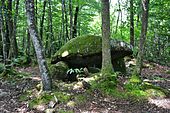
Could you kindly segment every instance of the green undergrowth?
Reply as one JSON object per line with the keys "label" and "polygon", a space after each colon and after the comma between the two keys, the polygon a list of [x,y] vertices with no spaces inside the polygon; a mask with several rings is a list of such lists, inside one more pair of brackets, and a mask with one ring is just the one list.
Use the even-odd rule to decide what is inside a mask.
{"label": "green undergrowth", "polygon": [[18,72],[12,67],[8,68],[7,68],[3,70],[4,71],[0,73],[0,79],[2,79],[8,81],[12,83],[19,81],[22,81],[23,79],[28,77],[31,76],[30,74],[22,72]]}
{"label": "green undergrowth", "polygon": [[30,108],[34,108],[36,105],[47,104],[51,101],[52,101],[56,102],[56,98],[59,103],[64,103],[68,102],[71,98],[71,95],[65,92],[55,91],[57,92],[50,92],[52,93],[44,92],[38,96],[33,98],[33,99],[29,101],[29,106]]}
{"label": "green undergrowth", "polygon": [[67,110],[67,111],[63,109],[59,109],[58,112],[59,113],[75,113],[73,111],[69,110]]}
{"label": "green undergrowth", "polygon": [[[40,94],[37,96],[33,96],[30,92],[23,93],[20,97],[20,101],[28,101],[29,99],[29,105],[30,108],[36,108],[37,105],[48,105],[50,101],[52,101],[56,102],[56,98],[59,104],[65,104],[72,100],[77,104],[75,105],[79,105],[85,103],[86,101],[87,96],[84,94],[72,94],[67,92],[59,91],[53,91],[49,93],[48,92],[44,92]],[[33,97],[30,101],[29,98],[30,98],[30,95],[32,95]]]}
{"label": "green undergrowth", "polygon": [[[119,74],[109,74],[105,76],[107,77],[98,77],[100,78],[96,81],[92,83],[92,89],[97,89],[101,90],[104,95],[109,95],[117,98],[131,100],[137,100],[141,101],[146,100],[149,98],[163,98],[167,96],[165,95],[169,95],[169,91],[160,87],[152,85],[151,83],[144,82],[137,76],[131,76],[129,80],[125,83],[122,83],[122,81],[117,81],[116,79],[118,75]],[[123,86],[120,86],[120,84],[123,84]]]}

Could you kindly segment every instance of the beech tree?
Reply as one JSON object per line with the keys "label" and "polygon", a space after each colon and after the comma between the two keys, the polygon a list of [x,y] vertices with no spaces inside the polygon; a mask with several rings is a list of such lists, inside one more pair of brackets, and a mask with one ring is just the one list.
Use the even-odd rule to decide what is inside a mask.
{"label": "beech tree", "polygon": [[37,28],[35,24],[34,6],[34,0],[25,0],[27,18],[27,22],[29,27],[29,32],[32,39],[32,40],[35,50],[38,62],[41,76],[43,88],[43,90],[51,90],[52,86],[51,80],[49,72],[45,58],[44,53],[41,42],[39,38]]}
{"label": "beech tree", "polygon": [[1,0],[0,13],[0,31],[2,39],[2,43],[3,47],[2,45],[3,51],[3,58],[4,64],[6,64],[7,54],[7,44],[5,43],[7,43],[5,35],[4,22],[3,14],[4,0]]}
{"label": "beech tree", "polygon": [[135,70],[134,74],[136,75],[140,75],[142,70],[143,60],[144,50],[144,46],[146,38],[147,32],[148,22],[148,18],[149,4],[149,0],[142,0],[142,25],[140,39],[139,45],[139,49],[137,57],[137,61]]}
{"label": "beech tree", "polygon": [[102,73],[108,72],[112,72],[113,68],[112,69],[111,54],[110,39],[110,11],[109,11],[110,9],[109,4],[110,6],[109,1],[110,0],[102,0]]}
{"label": "beech tree", "polygon": [[134,17],[133,4],[133,0],[130,0],[130,43],[134,48]]}

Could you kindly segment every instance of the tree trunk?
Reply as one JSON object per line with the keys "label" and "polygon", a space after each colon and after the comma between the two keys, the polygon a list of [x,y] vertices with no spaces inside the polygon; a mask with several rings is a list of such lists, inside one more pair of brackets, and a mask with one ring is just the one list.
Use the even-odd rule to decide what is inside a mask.
{"label": "tree trunk", "polygon": [[130,0],[130,43],[134,48],[134,17],[133,4],[133,0]]}
{"label": "tree trunk", "polygon": [[121,14],[120,4],[119,0],[118,1],[119,8],[118,11],[118,15],[116,24],[115,33],[116,35],[117,33],[117,31],[119,24],[120,12]]}
{"label": "tree trunk", "polygon": [[13,30],[13,24],[12,11],[12,0],[8,0],[8,9],[7,18],[8,18],[7,22],[9,34],[10,44],[10,52],[9,56],[11,59],[14,55],[15,58],[14,44]]}
{"label": "tree trunk", "polygon": [[75,38],[77,35],[77,22],[79,9],[79,6],[77,6],[75,12],[74,16],[74,20],[73,33],[73,37],[71,38]]}
{"label": "tree trunk", "polygon": [[42,41],[43,39],[43,27],[45,14],[46,2],[48,1],[44,0],[43,8],[43,12],[42,17],[40,23],[40,37]]}
{"label": "tree trunk", "polygon": [[51,4],[51,0],[48,0],[48,4],[49,8],[48,10],[49,24],[49,37],[48,38],[50,46],[49,44],[49,49],[48,53],[49,51],[48,55],[50,58],[53,51],[51,50],[53,50],[52,45],[52,41],[54,41],[53,36],[54,36],[53,33],[53,28],[52,24],[53,26],[52,19],[52,11]]}
{"label": "tree trunk", "polygon": [[70,37],[69,35],[70,39],[74,36],[72,36],[73,30],[73,19],[72,6],[72,0],[69,0],[69,8],[70,20]]}
{"label": "tree trunk", "polygon": [[146,38],[148,23],[148,18],[149,4],[149,0],[142,0],[142,25],[140,38],[139,49],[137,57],[137,62],[134,74],[137,75],[141,75],[142,68],[143,62],[144,47],[144,45]]}
{"label": "tree trunk", "polygon": [[66,8],[67,10],[66,5],[65,3],[64,5],[65,17],[65,22],[66,26],[65,24],[66,34],[66,35],[65,39],[66,37],[65,41],[66,39],[66,43],[69,38],[68,33],[68,23],[67,12]]}
{"label": "tree trunk", "polygon": [[111,59],[111,54],[110,39],[110,13],[109,0],[102,0],[102,73],[111,72],[113,71]]}
{"label": "tree trunk", "polygon": [[65,24],[63,23],[65,23],[64,19],[65,11],[65,0],[62,0],[62,38],[63,42],[61,43],[65,43],[66,42],[65,39]]}
{"label": "tree trunk", "polygon": [[32,39],[33,43],[35,49],[38,62],[41,76],[43,86],[43,90],[51,90],[52,86],[51,80],[47,65],[44,55],[42,45],[40,40],[38,36],[38,32],[35,24],[34,6],[34,0],[25,0],[26,6],[27,21],[29,28],[29,32]]}
{"label": "tree trunk", "polygon": [[6,45],[7,47],[6,42],[7,44],[5,34],[4,23],[3,14],[4,4],[4,0],[1,0],[0,13],[0,29],[2,40],[3,47],[2,45],[3,53],[3,58],[4,64],[6,64],[7,54],[7,50]]}
{"label": "tree trunk", "polygon": [[14,19],[13,33],[14,45],[14,47],[15,57],[19,56],[18,55],[18,47],[16,38],[17,24],[18,10],[19,4],[19,0],[16,0],[15,14]]}

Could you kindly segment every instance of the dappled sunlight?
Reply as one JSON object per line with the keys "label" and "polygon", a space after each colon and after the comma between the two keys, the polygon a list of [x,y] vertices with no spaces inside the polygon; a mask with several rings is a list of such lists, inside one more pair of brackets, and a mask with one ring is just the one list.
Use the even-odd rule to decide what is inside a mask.
{"label": "dappled sunlight", "polygon": [[69,52],[68,51],[64,51],[61,56],[64,57],[68,56],[69,54]]}
{"label": "dappled sunlight", "polygon": [[163,98],[161,99],[149,99],[149,103],[155,104],[156,106],[161,107],[166,109],[170,109],[170,99]]}

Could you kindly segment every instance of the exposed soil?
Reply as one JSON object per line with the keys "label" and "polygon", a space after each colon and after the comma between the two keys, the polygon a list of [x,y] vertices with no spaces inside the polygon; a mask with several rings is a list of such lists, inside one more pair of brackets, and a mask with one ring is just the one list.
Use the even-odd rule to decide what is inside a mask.
{"label": "exposed soil", "polygon": [[[95,90],[93,93],[87,96],[87,102],[83,104],[78,105],[74,107],[67,107],[69,106],[63,104],[59,104],[56,106],[58,109],[75,111],[73,112],[78,113],[170,113],[170,98],[156,99],[158,98],[147,100],[149,101],[135,101],[119,99],[104,95],[99,91]],[[17,68],[17,71],[30,73],[33,76],[29,77],[28,77],[16,82],[12,82],[1,80],[0,81],[0,113],[35,113],[42,112],[44,111],[39,111],[34,109],[30,109],[28,106],[28,102],[27,101],[23,102],[19,101],[19,96],[25,91],[29,89],[33,89],[40,81],[39,72],[38,67],[28,67],[26,68]],[[170,68],[165,66],[161,66],[157,64],[151,64],[154,66],[150,67],[144,68],[142,72],[142,78],[145,80],[165,88],[170,89],[170,74],[165,73],[167,72],[165,71],[170,70]],[[80,94],[85,92],[85,90],[81,90],[81,91],[75,93],[80,93]],[[156,78],[161,78],[159,79],[154,79]]]}

